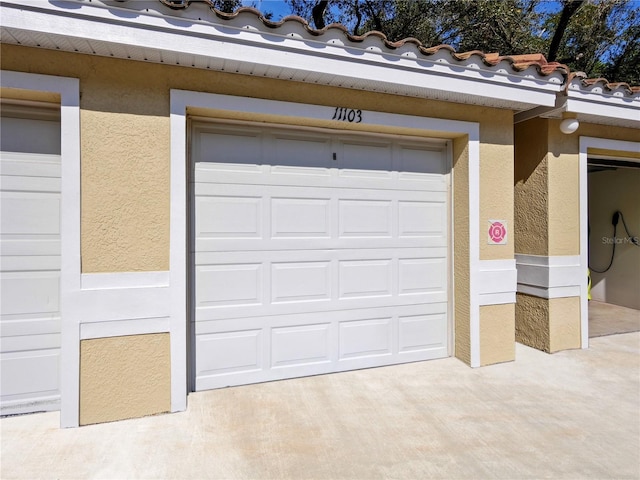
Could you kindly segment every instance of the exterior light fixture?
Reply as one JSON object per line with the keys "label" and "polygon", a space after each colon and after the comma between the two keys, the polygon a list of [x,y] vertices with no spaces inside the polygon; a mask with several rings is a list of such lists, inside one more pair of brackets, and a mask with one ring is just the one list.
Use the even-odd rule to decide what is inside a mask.
{"label": "exterior light fixture", "polygon": [[579,126],[579,122],[577,118],[575,118],[575,114],[569,114],[565,112],[563,115],[563,119],[560,124],[559,128],[563,134],[572,134],[577,130]]}

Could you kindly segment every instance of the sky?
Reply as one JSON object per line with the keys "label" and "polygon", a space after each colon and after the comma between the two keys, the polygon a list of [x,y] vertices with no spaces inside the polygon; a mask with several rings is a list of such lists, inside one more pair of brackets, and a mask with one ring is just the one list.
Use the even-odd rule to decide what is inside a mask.
{"label": "sky", "polygon": [[289,6],[282,0],[243,0],[243,5],[250,6],[255,5],[260,11],[264,13],[269,12],[273,13],[272,20],[276,21],[287,15],[291,14]]}

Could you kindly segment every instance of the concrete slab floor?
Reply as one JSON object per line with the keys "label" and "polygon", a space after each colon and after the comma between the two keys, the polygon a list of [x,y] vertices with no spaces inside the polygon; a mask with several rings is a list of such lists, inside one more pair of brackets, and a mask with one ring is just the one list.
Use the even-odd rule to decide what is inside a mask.
{"label": "concrete slab floor", "polygon": [[517,361],[473,370],[454,358],[218,390],[191,394],[187,412],[63,430],[58,428],[59,414],[49,413],[1,419],[1,478],[74,478],[119,479],[141,478],[300,479],[392,479],[469,478],[477,479],[564,478],[640,478],[640,332],[592,339],[590,349],[565,351],[551,355],[517,344]]}
{"label": "concrete slab floor", "polygon": [[589,328],[589,337],[591,338],[600,336],[640,331],[640,310],[638,310],[593,300],[588,302]]}

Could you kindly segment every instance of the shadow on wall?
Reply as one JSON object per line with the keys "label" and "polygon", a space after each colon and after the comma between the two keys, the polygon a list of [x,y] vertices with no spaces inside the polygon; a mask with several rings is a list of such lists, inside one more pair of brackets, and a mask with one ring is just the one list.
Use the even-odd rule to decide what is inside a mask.
{"label": "shadow on wall", "polygon": [[[640,168],[613,168],[601,169],[591,169],[588,177],[589,207],[589,264],[591,271],[593,300],[604,302],[640,310],[640,247],[633,244],[628,235],[640,236]],[[622,212],[623,218],[618,217],[615,238],[612,220],[616,211]],[[610,268],[606,270],[612,259],[613,253],[613,262]],[[627,233],[622,219],[630,231]]]}

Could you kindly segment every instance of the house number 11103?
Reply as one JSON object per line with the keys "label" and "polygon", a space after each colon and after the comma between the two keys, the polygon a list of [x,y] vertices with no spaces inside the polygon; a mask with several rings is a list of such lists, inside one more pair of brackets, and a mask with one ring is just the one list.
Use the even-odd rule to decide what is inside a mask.
{"label": "house number 11103", "polygon": [[358,110],[341,107],[336,107],[332,120],[343,121],[353,123],[358,123],[362,122],[362,112],[359,108]]}

